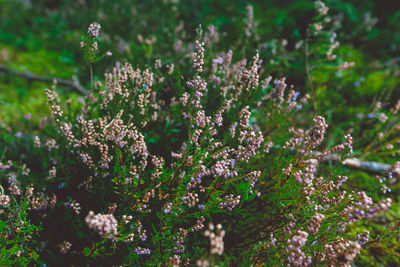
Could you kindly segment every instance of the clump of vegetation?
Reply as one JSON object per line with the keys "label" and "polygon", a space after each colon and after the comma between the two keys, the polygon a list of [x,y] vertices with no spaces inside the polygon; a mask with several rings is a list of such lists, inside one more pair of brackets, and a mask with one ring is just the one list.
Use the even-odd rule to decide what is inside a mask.
{"label": "clump of vegetation", "polygon": [[[2,240],[0,258],[2,264],[61,264],[173,266],[196,264],[200,266],[281,266],[307,266],[311,265],[348,266],[368,249],[387,240],[397,244],[399,219],[391,208],[398,209],[396,186],[400,165],[392,158],[391,164],[379,165],[381,174],[372,181],[364,179],[366,189],[356,183],[360,173],[344,167],[359,164],[364,168],[376,168],[364,158],[381,153],[395,153],[399,146],[395,133],[399,126],[399,102],[385,106],[378,100],[368,113],[363,114],[330,137],[336,126],[323,106],[321,72],[345,75],[356,63],[341,58],[335,32],[338,19],[329,17],[326,4],[317,0],[313,18],[302,41],[297,43],[289,58],[279,56],[287,54],[286,44],[271,44],[277,60],[291,61],[305,54],[303,76],[304,89],[298,90],[281,74],[269,73],[259,54],[265,48],[251,49],[251,42],[259,40],[252,7],[248,6],[240,43],[234,49],[218,51],[219,34],[214,26],[198,29],[194,43],[186,43],[178,38],[181,32],[176,30],[175,53],[182,58],[157,58],[149,63],[136,66],[126,61],[119,62],[100,79],[93,71],[100,60],[112,56],[111,52],[101,47],[101,25],[93,21],[80,44],[89,67],[90,87],[84,97],[66,99],[56,81],[45,93],[51,115],[44,121],[35,136],[7,129],[2,133],[4,147],[0,164],[0,208]],[[143,38],[138,40],[151,48],[155,42]],[[395,263],[397,259],[387,259],[388,263]],[[243,58],[251,50],[252,57]],[[375,229],[380,223],[384,229]]]}

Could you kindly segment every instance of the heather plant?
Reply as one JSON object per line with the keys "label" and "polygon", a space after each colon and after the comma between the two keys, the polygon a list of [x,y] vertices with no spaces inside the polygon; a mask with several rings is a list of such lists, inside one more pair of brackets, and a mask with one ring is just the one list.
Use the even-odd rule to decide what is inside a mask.
{"label": "heather plant", "polygon": [[[41,178],[36,181],[39,193],[27,182],[33,178],[11,162],[2,163],[2,185],[10,186],[8,191],[1,190],[2,216],[9,218],[2,231],[10,233],[16,216],[22,217],[24,236],[9,235],[12,242],[1,245],[7,251],[4,264],[25,263],[41,254],[40,263],[59,264],[63,261],[79,264],[100,265],[114,265],[175,266],[195,264],[199,266],[229,265],[256,266],[304,266],[313,265],[350,266],[362,249],[380,238],[351,227],[379,216],[392,206],[391,187],[395,182],[396,164],[376,183],[369,186],[369,190],[381,190],[372,199],[366,192],[346,185],[352,182],[343,172],[341,165],[352,155],[366,156],[397,148],[395,131],[398,123],[398,104],[386,113],[379,104],[370,114],[360,118],[359,126],[344,133],[339,144],[325,144],[332,125],[323,114],[316,114],[308,122],[310,110],[317,111],[311,70],[330,60],[337,45],[330,40],[333,32],[323,32],[319,23],[326,22],[327,6],[318,0],[315,4],[318,14],[310,28],[304,48],[310,61],[306,67],[309,90],[296,91],[285,77],[268,75],[258,52],[254,51],[250,60],[241,58],[244,50],[217,52],[213,47],[220,37],[212,25],[204,32],[199,28],[193,46],[175,43],[176,53],[185,58],[178,61],[158,59],[143,67],[120,61],[100,79],[91,74],[91,92],[74,105],[60,100],[56,83],[45,91],[52,118],[49,127],[54,130],[32,138],[33,154],[42,156]],[[80,45],[92,70],[99,59],[100,25],[92,22]],[[243,35],[256,40],[253,10],[249,5]],[[141,43],[151,51],[154,41],[142,38]],[[377,123],[371,131],[363,131],[363,123]],[[43,229],[33,242],[28,236],[38,230],[41,225]],[[346,69],[338,60],[327,67]],[[19,199],[13,196],[25,187],[25,192]],[[395,238],[399,231],[393,231],[384,238]],[[183,30],[177,29],[175,34],[184,36]],[[27,219],[27,213],[32,218],[33,224]],[[395,221],[388,224],[394,229]],[[18,249],[8,246],[15,243]],[[9,178],[22,176],[17,180]]]}
{"label": "heather plant", "polygon": [[[187,90],[177,97],[161,98],[156,90],[172,77],[173,70],[162,76],[147,69],[142,71],[127,63],[114,68],[112,73],[106,75],[105,86],[99,86],[96,97],[91,97],[74,124],[64,121],[63,113],[52,91],[47,89],[46,93],[55,120],[68,142],[68,146],[88,168],[89,173],[87,179],[80,181],[87,191],[96,193],[100,201],[97,206],[104,210],[109,201],[115,201],[108,209],[108,214],[90,212],[85,219],[86,223],[103,238],[111,240],[96,250],[104,251],[105,247],[117,242],[127,243],[129,257],[124,260],[128,264],[136,262],[142,254],[149,254],[149,262],[166,262],[170,259],[184,262],[189,259],[185,249],[185,238],[203,229],[205,219],[214,213],[230,213],[244,197],[255,194],[253,188],[261,171],[241,167],[256,155],[263,140],[261,133],[249,126],[250,113],[247,104],[258,85],[259,58],[256,54],[247,70],[245,62],[231,66],[231,52],[225,55],[226,60],[220,69],[225,68],[227,73],[222,77],[228,83],[239,83],[238,87],[226,88],[215,100],[219,105],[205,111],[209,93],[206,80],[200,76],[204,70],[204,43],[198,39],[193,57],[194,77],[186,83]],[[178,133],[183,132],[183,143],[163,143],[164,148],[153,148],[145,142],[151,139],[157,124],[174,124],[183,121],[175,126]],[[225,114],[240,120],[229,123],[232,131],[223,131]],[[115,220],[114,213],[122,215],[124,219]],[[151,150],[159,151],[165,155],[158,156]],[[162,68],[161,62],[156,62],[156,68]],[[242,93],[248,93],[250,97],[241,97]],[[219,66],[214,66],[214,77]],[[114,194],[121,195],[118,202]],[[184,107],[185,112],[176,112]],[[167,151],[172,147],[176,151]],[[234,189],[240,185],[241,190]]]}
{"label": "heather plant", "polygon": [[9,161],[5,163],[0,163],[0,168],[2,177],[7,178],[9,186],[7,191],[0,184],[0,215],[1,217],[0,232],[2,236],[1,244],[0,257],[1,263],[5,265],[26,265],[31,264],[37,261],[39,255],[37,250],[38,244],[37,238],[41,229],[40,225],[33,225],[28,215],[30,211],[34,211],[43,216],[45,208],[55,205],[56,199],[54,193],[51,197],[47,197],[41,192],[34,194],[34,187],[28,186],[24,189],[21,187],[20,180],[29,175],[31,170],[24,165],[19,167],[15,162]]}

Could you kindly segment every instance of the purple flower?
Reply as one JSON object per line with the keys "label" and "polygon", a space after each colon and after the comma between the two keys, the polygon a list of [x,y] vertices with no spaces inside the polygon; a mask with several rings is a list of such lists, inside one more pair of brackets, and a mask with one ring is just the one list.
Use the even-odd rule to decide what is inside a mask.
{"label": "purple flower", "polygon": [[98,37],[99,33],[101,27],[100,24],[99,24],[95,22],[92,23],[91,23],[88,29],[88,32],[89,36],[94,37],[94,38]]}

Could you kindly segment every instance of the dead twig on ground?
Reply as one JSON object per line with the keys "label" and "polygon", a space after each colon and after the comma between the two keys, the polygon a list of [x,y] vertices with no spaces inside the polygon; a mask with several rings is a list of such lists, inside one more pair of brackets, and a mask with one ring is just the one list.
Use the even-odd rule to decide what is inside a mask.
{"label": "dead twig on ground", "polygon": [[46,83],[51,83],[55,82],[59,85],[70,88],[71,89],[81,94],[86,95],[87,94],[87,90],[80,84],[76,77],[77,76],[73,76],[73,80],[72,81],[56,78],[40,76],[31,73],[26,71],[27,72],[20,72],[7,68],[4,66],[0,65],[0,74],[1,72],[5,73],[26,79],[29,81],[36,81]]}

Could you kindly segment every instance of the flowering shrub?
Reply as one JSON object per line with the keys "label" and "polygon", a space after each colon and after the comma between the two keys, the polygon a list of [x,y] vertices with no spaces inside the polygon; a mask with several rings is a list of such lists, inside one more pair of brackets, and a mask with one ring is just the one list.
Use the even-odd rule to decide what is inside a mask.
{"label": "flowering shrub", "polygon": [[5,265],[17,265],[19,264],[26,265],[37,260],[39,256],[35,249],[38,243],[36,240],[40,228],[30,222],[27,211],[34,210],[41,212],[49,206],[54,206],[56,201],[55,194],[48,198],[41,192],[35,196],[33,187],[27,187],[23,192],[18,179],[20,179],[30,174],[30,170],[25,165],[20,166],[10,161],[6,163],[0,163],[0,170],[7,173],[8,182],[9,186],[7,195],[3,187],[0,184],[0,215],[2,219],[0,225],[0,232],[2,236],[0,247],[1,245],[0,255],[1,263]]}
{"label": "flowering shrub", "polygon": [[[177,266],[195,263],[199,266],[228,265],[306,266],[311,265],[349,266],[369,240],[368,232],[352,233],[349,228],[357,222],[371,218],[391,207],[392,199],[380,194],[374,202],[364,191],[344,190],[348,177],[341,173],[340,164],[353,154],[353,139],[349,132],[344,135],[341,144],[330,146],[323,143],[330,128],[324,116],[316,115],[308,122],[298,118],[311,110],[318,111],[317,96],[313,88],[311,57],[335,60],[333,52],[338,44],[324,38],[332,34],[318,35],[323,29],[322,21],[329,9],[318,0],[316,22],[311,25],[309,35],[323,39],[315,42],[326,50],[318,50],[319,54],[310,54],[310,68],[306,72],[311,93],[299,93],[286,83],[286,78],[266,75],[259,55],[256,51],[251,60],[241,59],[233,50],[209,54],[207,49],[217,39],[212,26],[204,34],[200,28],[193,48],[191,69],[183,71],[184,63],[155,60],[153,65],[140,68],[126,62],[117,64],[104,77],[104,81],[96,80],[91,72],[91,89],[77,109],[59,100],[56,85],[45,91],[57,134],[33,138],[35,153],[42,154],[46,163],[42,171],[45,191],[36,192],[29,184],[22,195],[27,173],[25,168],[11,162],[1,164],[2,182],[10,187],[0,195],[1,217],[9,219],[0,230],[9,234],[1,246],[7,249],[7,256],[1,256],[6,264],[27,263],[31,260],[59,262],[56,258],[92,265],[154,265]],[[87,37],[83,38],[81,45],[91,66],[103,57],[99,43],[100,25],[94,22],[89,27]],[[252,8],[248,8],[245,36],[253,36]],[[397,105],[392,111],[391,120],[380,119],[387,129],[393,129],[398,110]],[[11,229],[17,224],[23,224],[25,236],[11,235]],[[343,70],[353,65],[337,61],[328,66]],[[39,231],[43,226],[43,236],[36,236],[37,242],[27,235]],[[60,236],[45,235],[46,227],[55,233],[60,228]],[[32,225],[26,216],[28,210],[37,226]],[[393,130],[386,130],[381,139],[391,136]],[[379,147],[377,141],[366,146]],[[15,244],[9,247],[8,238]]]}

